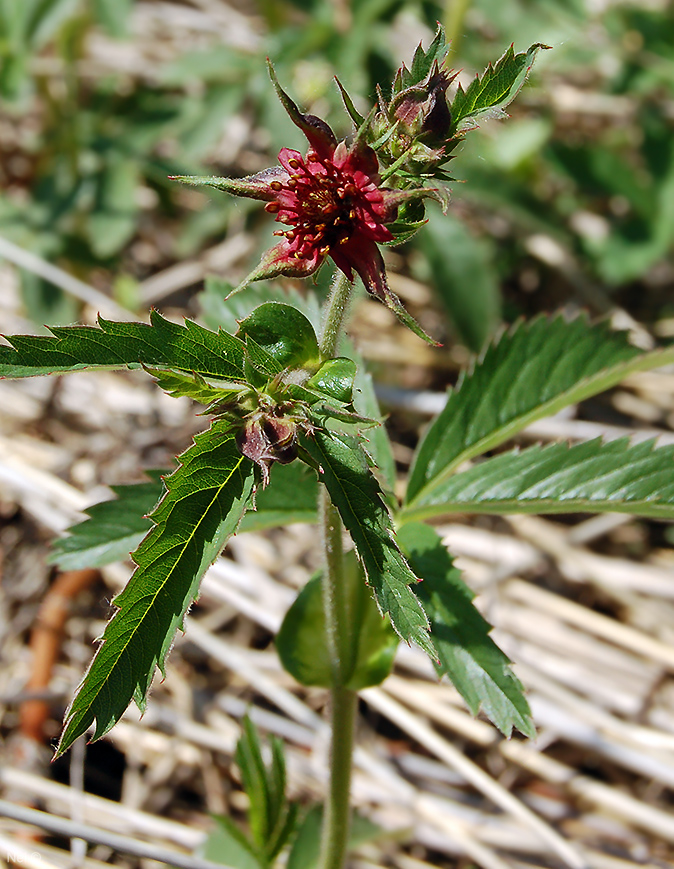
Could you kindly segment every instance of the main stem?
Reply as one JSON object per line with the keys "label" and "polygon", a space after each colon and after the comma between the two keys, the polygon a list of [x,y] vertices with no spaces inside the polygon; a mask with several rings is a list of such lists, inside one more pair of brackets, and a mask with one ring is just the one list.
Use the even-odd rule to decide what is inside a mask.
{"label": "main stem", "polygon": [[[344,580],[342,525],[338,512],[331,502],[325,486],[320,488],[319,507],[324,549],[323,596],[327,638],[333,676],[333,686],[330,692],[331,744],[330,753],[330,783],[325,805],[322,831],[320,869],[343,869],[346,860],[350,823],[350,787],[354,728],[357,694],[344,686],[351,654],[350,644],[351,640],[347,593]],[[328,305],[320,345],[322,358],[331,358],[335,356],[349,302],[352,285],[340,271],[336,273]]]}

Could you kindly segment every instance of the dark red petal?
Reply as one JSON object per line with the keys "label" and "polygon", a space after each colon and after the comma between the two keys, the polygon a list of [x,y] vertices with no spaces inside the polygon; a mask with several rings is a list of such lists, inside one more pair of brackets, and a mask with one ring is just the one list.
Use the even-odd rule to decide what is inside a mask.
{"label": "dark red petal", "polygon": [[328,160],[333,154],[337,140],[329,125],[321,119],[313,115],[302,113],[294,101],[282,90],[270,61],[267,59],[269,74],[277,94],[286,111],[291,119],[302,131],[318,156]]}
{"label": "dark red petal", "polygon": [[353,270],[359,275],[369,293],[384,301],[386,284],[384,263],[380,252],[375,242],[364,236],[360,235],[349,238],[344,244],[336,246],[330,251],[330,255],[338,267],[349,279],[353,281]]}
{"label": "dark red petal", "polygon": [[260,280],[269,279],[283,275],[289,277],[306,277],[314,273],[324,260],[318,249],[310,250],[310,257],[298,257],[295,245],[285,239],[267,251],[263,256],[259,264],[232,292],[230,296],[240,291],[253,282]]}

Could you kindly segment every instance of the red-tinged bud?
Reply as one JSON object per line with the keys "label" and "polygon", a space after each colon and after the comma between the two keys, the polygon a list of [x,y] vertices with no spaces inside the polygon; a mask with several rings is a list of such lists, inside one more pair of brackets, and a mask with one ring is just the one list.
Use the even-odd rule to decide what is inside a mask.
{"label": "red-tinged bud", "polygon": [[445,142],[451,129],[451,115],[446,97],[446,91],[453,78],[446,70],[440,69],[436,61],[425,81],[404,90],[395,96],[389,109],[390,121],[397,121],[400,132],[408,135],[413,139],[421,139],[430,146],[441,147]]}
{"label": "red-tinged bud", "polygon": [[261,467],[263,487],[268,484],[271,465],[275,462],[287,464],[297,459],[297,422],[289,417],[275,415],[274,411],[256,413],[247,419],[237,436],[237,445],[241,453]]}

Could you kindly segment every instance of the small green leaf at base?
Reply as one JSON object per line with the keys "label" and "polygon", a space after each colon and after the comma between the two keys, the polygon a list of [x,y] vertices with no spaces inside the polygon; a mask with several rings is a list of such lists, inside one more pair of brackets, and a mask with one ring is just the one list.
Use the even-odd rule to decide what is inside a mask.
{"label": "small green leaf at base", "polygon": [[[345,555],[344,573],[349,609],[348,628],[351,640],[346,644],[352,653],[345,686],[353,691],[382,683],[390,673],[399,640],[389,623],[380,613],[366,584],[364,573],[353,551]],[[297,681],[304,685],[330,687],[335,683],[327,641],[322,589],[322,579],[319,574],[308,581],[288,611],[276,639],[276,645],[282,665]]]}
{"label": "small green leaf at base", "polygon": [[96,654],[66,714],[65,727],[56,753],[60,755],[95,722],[94,740],[105,734],[118,720],[133,698],[142,710],[157,665],[162,669],[170,646],[187,610],[196,597],[202,575],[221,550],[230,534],[236,530],[252,494],[255,476],[253,463],[241,455],[236,446],[234,433],[222,422],[215,422],[208,431],[196,436],[194,443],[179,459],[180,465],[165,481],[167,492],[151,515],[154,526],[132,556],[138,565],[125,590],[113,600],[118,610],[107,626]]}
{"label": "small green leaf at base", "polygon": [[[323,823],[323,806],[313,806],[305,816],[300,826],[288,858],[286,869],[317,869],[319,864],[321,831]],[[354,811],[350,827],[348,849],[351,851],[368,842],[380,838],[386,832],[365,817]]]}
{"label": "small green leaf at base", "polygon": [[437,656],[428,632],[428,622],[418,598],[410,586],[417,586],[417,580],[397,545],[390,515],[384,503],[382,491],[370,467],[371,462],[357,439],[349,435],[316,430],[313,437],[308,437],[303,441],[305,448],[319,469],[319,478],[325,485],[352,539],[381,611],[389,614],[394,630],[407,642],[415,642],[435,661]]}
{"label": "small green leaf at base", "polygon": [[505,736],[510,736],[514,727],[529,737],[535,737],[535,730],[521,684],[511,671],[508,659],[488,635],[491,628],[472,604],[473,594],[465,584],[437,533],[431,527],[418,523],[404,524],[397,536],[414,570],[422,579],[417,592],[423,603],[431,624],[431,632],[440,660],[437,669],[440,675],[446,674],[463,697],[473,714],[483,711]]}
{"label": "small green leaf at base", "polygon": [[267,869],[267,864],[260,861],[253,845],[248,840],[243,832],[231,818],[218,815],[213,817],[217,825],[216,829],[210,833],[203,846],[201,855],[204,859],[223,864],[234,869]]}

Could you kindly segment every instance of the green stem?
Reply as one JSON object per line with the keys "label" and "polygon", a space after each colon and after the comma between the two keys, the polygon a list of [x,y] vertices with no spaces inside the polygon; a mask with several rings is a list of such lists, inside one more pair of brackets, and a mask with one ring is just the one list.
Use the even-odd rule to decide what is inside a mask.
{"label": "green stem", "polygon": [[339,339],[347,311],[353,285],[341,271],[337,271],[334,277],[323,326],[323,330],[320,342],[320,349],[323,359],[333,358],[337,352]]}
{"label": "green stem", "polygon": [[[358,695],[343,684],[348,680],[352,656],[349,605],[344,579],[343,530],[341,519],[325,488],[321,487],[319,505],[324,550],[323,595],[327,640],[333,676],[333,685],[330,694],[331,738],[329,788],[325,804],[321,841],[320,869],[343,869],[346,861],[350,822],[350,789],[355,715]],[[327,308],[320,345],[323,358],[335,357],[353,285],[341,272],[336,272]]]}
{"label": "green stem", "polygon": [[459,48],[463,34],[463,29],[465,16],[471,4],[471,0],[447,0],[445,7],[444,24],[448,43],[451,43],[452,57],[452,61],[455,61],[458,56]]}
{"label": "green stem", "polygon": [[355,717],[357,705],[357,693],[344,687],[336,687],[331,690],[331,718],[332,738],[330,762],[331,770],[329,793],[325,805],[321,846],[320,869],[341,869],[345,866],[348,847],[351,816],[350,805],[350,787]]}

